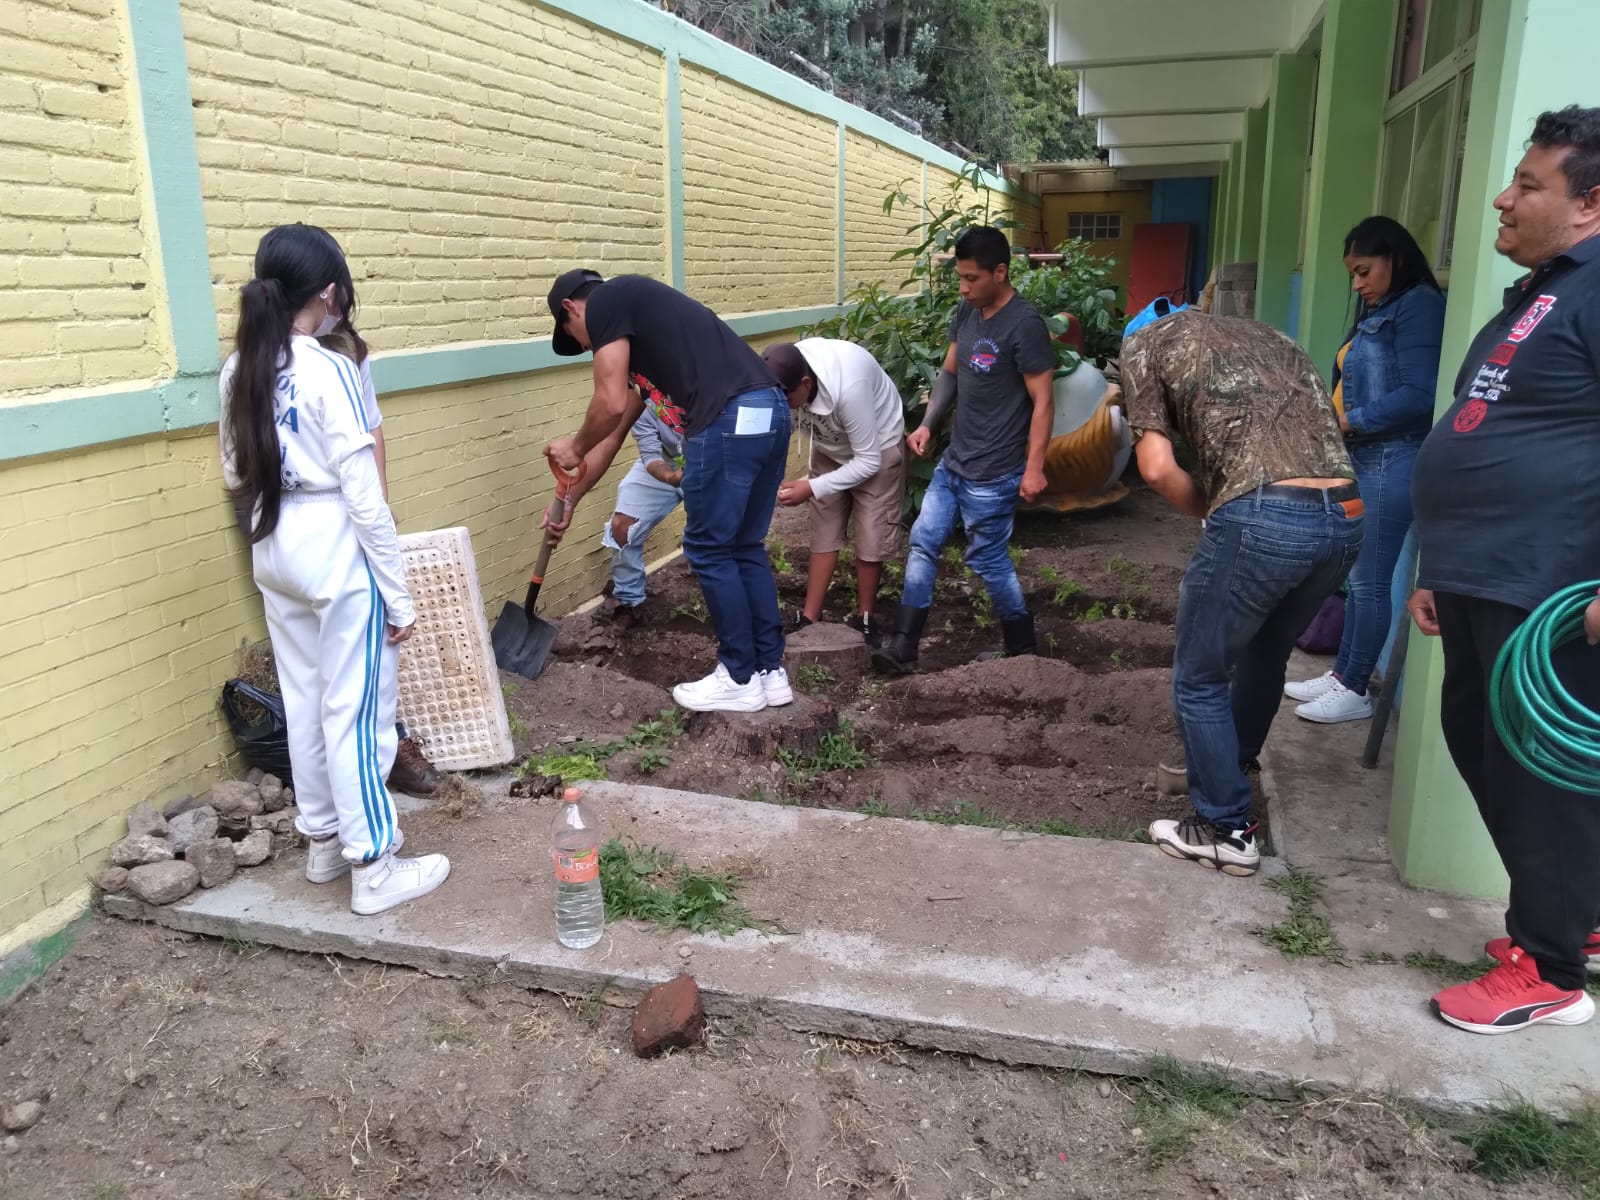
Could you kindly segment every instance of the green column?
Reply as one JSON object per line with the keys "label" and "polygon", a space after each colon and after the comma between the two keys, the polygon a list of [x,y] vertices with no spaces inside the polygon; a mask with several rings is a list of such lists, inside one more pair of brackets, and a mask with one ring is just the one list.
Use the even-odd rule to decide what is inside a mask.
{"label": "green column", "polygon": [[1267,107],[1263,106],[1247,110],[1244,136],[1242,144],[1241,185],[1234,236],[1235,254],[1238,261],[1250,261],[1256,256],[1261,218],[1268,119]]}
{"label": "green column", "polygon": [[1262,213],[1257,248],[1256,319],[1286,330],[1289,312],[1290,276],[1298,266],[1299,238],[1302,225],[1306,163],[1314,102],[1315,58],[1309,55],[1279,55],[1274,57],[1266,136]]}
{"label": "green column", "polygon": [[1229,205],[1226,217],[1225,242],[1227,250],[1224,261],[1237,262],[1240,258],[1240,218],[1243,202],[1245,167],[1244,160],[1244,143],[1236,140],[1231,146],[1230,163],[1232,170],[1230,178]]}
{"label": "green column", "polygon": [[[1366,0],[1326,0],[1316,100],[1315,155],[1309,185],[1306,252],[1299,337],[1320,369],[1327,371],[1340,344],[1349,310],[1349,283],[1341,256],[1342,239],[1351,227],[1372,212],[1375,202],[1383,108],[1388,92],[1390,56],[1397,5]],[[1480,38],[1486,57],[1499,52]]]}
{"label": "green column", "polygon": [[[1593,97],[1592,47],[1600,43],[1600,6],[1589,0],[1486,0],[1482,15],[1454,237],[1437,406],[1439,412],[1449,405],[1454,377],[1474,333],[1500,308],[1502,291],[1521,271],[1492,250],[1499,219],[1490,204],[1509,178],[1538,113]],[[1440,644],[1411,630],[1406,667],[1405,698],[1400,717],[1389,833],[1392,855],[1404,879],[1411,884],[1466,895],[1503,897],[1507,881],[1471,798],[1455,770],[1439,731],[1439,685],[1443,672]]]}
{"label": "green column", "polygon": [[1214,185],[1212,197],[1211,224],[1208,244],[1211,265],[1215,266],[1227,261],[1225,240],[1227,216],[1232,174],[1232,160],[1224,163]]}

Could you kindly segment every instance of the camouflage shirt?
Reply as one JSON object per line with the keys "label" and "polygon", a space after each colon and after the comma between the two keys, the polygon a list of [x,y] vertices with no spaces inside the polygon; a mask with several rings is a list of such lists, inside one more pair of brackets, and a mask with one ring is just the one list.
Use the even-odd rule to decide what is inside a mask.
{"label": "camouflage shirt", "polygon": [[1291,478],[1354,478],[1335,412],[1317,369],[1301,347],[1288,337],[1262,322],[1188,311],[1169,316],[1137,332],[1125,342],[1119,365],[1128,419],[1137,436],[1151,430],[1187,444],[1198,462],[1193,474],[1206,497],[1208,512],[1263,485]]}

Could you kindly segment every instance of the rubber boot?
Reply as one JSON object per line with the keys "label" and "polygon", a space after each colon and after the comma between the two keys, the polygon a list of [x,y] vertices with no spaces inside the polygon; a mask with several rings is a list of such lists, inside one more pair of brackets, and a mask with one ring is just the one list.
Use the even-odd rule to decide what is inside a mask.
{"label": "rubber boot", "polygon": [[1001,621],[1004,649],[1000,651],[988,651],[977,655],[977,661],[987,661],[1037,653],[1034,619],[1030,612],[1023,616]]}
{"label": "rubber boot", "polygon": [[903,676],[911,672],[918,656],[918,643],[930,611],[928,608],[912,608],[902,604],[898,606],[888,641],[880,648],[873,650],[871,658],[874,669],[881,673]]}

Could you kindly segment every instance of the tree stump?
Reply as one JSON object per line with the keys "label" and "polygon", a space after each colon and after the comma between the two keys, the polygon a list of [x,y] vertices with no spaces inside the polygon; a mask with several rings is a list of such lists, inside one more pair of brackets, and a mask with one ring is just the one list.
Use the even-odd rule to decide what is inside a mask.
{"label": "tree stump", "polygon": [[773,761],[781,747],[800,757],[809,758],[819,752],[822,737],[837,728],[837,715],[831,704],[796,692],[793,704],[768,708],[756,713],[696,712],[691,714],[686,725],[686,736],[721,756]]}
{"label": "tree stump", "polygon": [[870,667],[870,652],[861,632],[846,625],[819,622],[786,635],[785,666],[792,677],[805,666],[816,665],[827,668],[836,679],[860,678]]}

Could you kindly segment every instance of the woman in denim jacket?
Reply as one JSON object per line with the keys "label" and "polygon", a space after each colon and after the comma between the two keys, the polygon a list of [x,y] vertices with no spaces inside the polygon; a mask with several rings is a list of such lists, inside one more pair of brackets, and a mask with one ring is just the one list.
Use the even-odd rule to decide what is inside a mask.
{"label": "woman in denim jacket", "polygon": [[1388,217],[1374,216],[1360,222],[1344,239],[1344,261],[1359,299],[1355,322],[1336,360],[1333,397],[1365,505],[1365,534],[1359,557],[1349,577],[1343,638],[1333,669],[1317,678],[1286,684],[1285,694],[1298,701],[1297,716],[1324,724],[1369,718],[1373,710],[1367,686],[1391,626],[1391,581],[1412,519],[1411,481],[1415,459],[1432,423],[1444,317],[1444,298],[1422,252],[1405,227]]}

